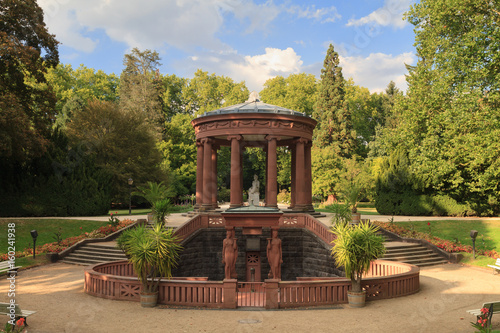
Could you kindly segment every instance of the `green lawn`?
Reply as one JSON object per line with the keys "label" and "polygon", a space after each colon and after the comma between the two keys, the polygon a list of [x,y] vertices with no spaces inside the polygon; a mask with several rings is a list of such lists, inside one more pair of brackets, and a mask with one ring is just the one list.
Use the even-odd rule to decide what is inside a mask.
{"label": "green lawn", "polygon": [[[428,222],[430,222],[430,231],[432,235],[445,240],[454,241],[458,240],[461,244],[472,245],[472,241],[470,237],[470,230],[478,230],[478,235],[476,239],[476,249],[481,250],[495,250],[500,252],[500,220],[470,220],[466,221],[460,220],[441,220],[439,221],[423,221],[401,222],[394,223],[410,229],[413,226],[416,231],[429,233],[429,229]],[[465,256],[461,262],[467,264],[484,267],[495,262],[495,259],[483,256],[476,256],[476,260],[473,259],[472,254],[466,253],[461,253]]]}
{"label": "green lawn", "polygon": [[65,219],[35,219],[0,219],[0,254],[7,253],[8,245],[8,223],[15,223],[15,243],[16,251],[21,251],[28,247],[32,248],[32,238],[30,232],[32,230],[37,230],[38,236],[36,246],[54,242],[55,232],[61,231],[61,239],[80,235],[81,233],[88,232],[108,224],[108,222],[98,221],[92,221]]}

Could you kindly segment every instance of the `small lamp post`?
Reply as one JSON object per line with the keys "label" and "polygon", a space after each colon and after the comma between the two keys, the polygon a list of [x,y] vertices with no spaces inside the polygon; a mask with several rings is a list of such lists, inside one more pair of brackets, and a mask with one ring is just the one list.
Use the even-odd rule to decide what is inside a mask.
{"label": "small lamp post", "polygon": [[133,179],[131,178],[128,179],[129,191],[129,215],[131,215],[131,191],[133,183]]}
{"label": "small lamp post", "polygon": [[470,232],[470,236],[472,239],[473,254],[473,258],[475,261],[475,242],[478,232],[477,230],[471,230]]}
{"label": "small lamp post", "polygon": [[33,259],[35,259],[36,245],[36,241],[38,234],[36,230],[33,230],[30,232],[33,239]]}

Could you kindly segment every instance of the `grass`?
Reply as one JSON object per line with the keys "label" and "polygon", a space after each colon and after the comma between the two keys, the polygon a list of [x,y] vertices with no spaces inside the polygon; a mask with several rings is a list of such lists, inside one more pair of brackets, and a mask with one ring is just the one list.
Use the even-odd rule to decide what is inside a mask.
{"label": "grass", "polygon": [[93,221],[66,219],[0,219],[0,254],[8,253],[8,224],[15,223],[15,245],[16,251],[21,251],[27,248],[32,248],[32,238],[30,232],[32,230],[37,230],[38,234],[36,245],[40,245],[55,242],[55,233],[61,231],[61,240],[70,237],[77,236],[85,232],[89,232],[100,227],[108,224],[108,221]]}
{"label": "grass", "polygon": [[[413,228],[417,231],[431,234],[442,239],[452,241],[458,241],[465,245],[472,245],[472,240],[470,237],[470,230],[478,230],[478,235],[475,244],[476,249],[481,250],[493,250],[500,251],[500,220],[470,220],[466,221],[460,220],[437,220],[433,221],[423,221],[400,222],[393,223],[409,228]],[[495,259],[484,256],[480,256],[476,255],[475,261],[471,253],[460,252],[465,256],[460,263],[476,266],[484,267],[495,262]],[[430,230],[428,223],[430,222]]]}

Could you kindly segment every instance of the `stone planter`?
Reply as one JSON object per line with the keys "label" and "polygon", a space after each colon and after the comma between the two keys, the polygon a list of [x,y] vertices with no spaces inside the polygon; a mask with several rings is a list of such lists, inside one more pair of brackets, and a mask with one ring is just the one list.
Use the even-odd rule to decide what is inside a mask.
{"label": "stone planter", "polygon": [[149,308],[156,307],[157,303],[158,296],[158,292],[151,293],[147,293],[141,292],[140,295],[140,302],[142,307],[147,307]]}
{"label": "stone planter", "polygon": [[348,300],[350,307],[355,308],[360,308],[365,306],[366,295],[366,291],[358,292],[349,291],[347,292],[348,298]]}

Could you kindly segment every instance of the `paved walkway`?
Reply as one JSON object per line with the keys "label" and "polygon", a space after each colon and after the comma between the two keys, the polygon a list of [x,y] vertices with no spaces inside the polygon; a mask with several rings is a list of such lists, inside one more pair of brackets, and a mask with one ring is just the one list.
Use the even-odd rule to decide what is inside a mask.
{"label": "paved walkway", "polygon": [[[422,269],[420,278],[421,292],[406,297],[368,302],[366,307],[352,310],[347,304],[318,309],[285,310],[275,311],[213,310],[170,308],[142,308],[137,302],[116,301],[94,297],[83,293],[84,267],[57,263],[21,271],[16,280],[16,302],[24,309],[38,311],[28,318],[29,332],[41,333],[118,332],[216,332],[220,333],[249,332],[419,332],[473,332],[470,322],[476,319],[465,310],[480,308],[483,302],[500,300],[500,275],[488,270],[466,267],[455,264],[442,265]],[[9,281],[4,277],[0,277],[0,302],[8,302]],[[500,329],[500,315],[493,315],[494,328]],[[1,316],[0,328],[7,322],[7,316]]]}

